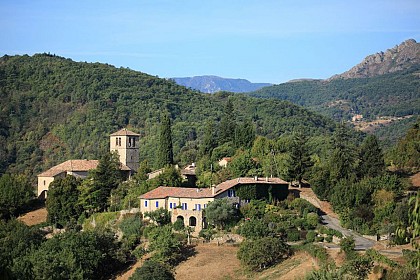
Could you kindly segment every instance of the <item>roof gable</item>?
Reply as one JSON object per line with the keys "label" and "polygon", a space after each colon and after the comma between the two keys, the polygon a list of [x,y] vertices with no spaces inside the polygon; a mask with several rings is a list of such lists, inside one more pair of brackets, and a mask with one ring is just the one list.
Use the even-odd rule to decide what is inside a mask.
{"label": "roof gable", "polygon": [[110,136],[140,136],[140,134],[138,134],[126,129],[127,128],[123,128],[118,131],[111,134]]}
{"label": "roof gable", "polygon": [[161,186],[146,193],[140,196],[140,198],[145,199],[161,199],[169,197],[184,198],[211,198],[217,196],[231,188],[232,188],[238,185],[249,184],[272,185],[284,185],[289,183],[279,178],[256,178],[242,177],[226,181],[214,187],[214,194],[211,188],[194,188],[172,187],[167,187]]}

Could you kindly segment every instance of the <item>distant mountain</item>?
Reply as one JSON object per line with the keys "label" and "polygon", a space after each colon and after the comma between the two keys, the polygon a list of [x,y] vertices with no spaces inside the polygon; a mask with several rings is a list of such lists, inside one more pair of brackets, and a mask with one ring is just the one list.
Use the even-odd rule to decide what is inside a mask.
{"label": "distant mountain", "polygon": [[197,76],[193,77],[173,78],[174,81],[178,84],[190,88],[198,90],[204,93],[213,93],[221,91],[226,91],[238,93],[254,91],[264,87],[273,85],[269,83],[253,83],[245,79],[236,79],[224,78],[216,76],[212,76]]}
{"label": "distant mountain", "polygon": [[362,62],[349,70],[341,74],[332,76],[329,80],[341,78],[347,79],[352,78],[361,78],[372,77],[389,73],[393,73],[399,71],[407,69],[414,65],[420,64],[420,43],[417,43],[414,39],[410,39],[386,51],[367,56]]}

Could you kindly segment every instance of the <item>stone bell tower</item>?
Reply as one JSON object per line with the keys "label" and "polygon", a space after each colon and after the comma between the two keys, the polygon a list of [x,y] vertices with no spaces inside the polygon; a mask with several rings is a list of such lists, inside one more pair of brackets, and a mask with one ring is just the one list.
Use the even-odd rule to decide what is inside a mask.
{"label": "stone bell tower", "polygon": [[133,171],[131,172],[136,172],[139,167],[139,141],[140,135],[124,128],[110,135],[110,152],[116,151],[119,155],[119,159],[121,163],[129,167]]}

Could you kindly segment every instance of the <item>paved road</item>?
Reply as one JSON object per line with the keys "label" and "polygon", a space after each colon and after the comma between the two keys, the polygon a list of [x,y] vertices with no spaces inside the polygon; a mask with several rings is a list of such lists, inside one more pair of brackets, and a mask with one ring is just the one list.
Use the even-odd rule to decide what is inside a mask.
{"label": "paved road", "polygon": [[376,242],[372,240],[365,238],[359,234],[350,230],[344,228],[340,226],[340,224],[339,220],[330,216],[326,215],[322,215],[321,218],[324,225],[328,227],[339,231],[345,236],[353,236],[353,237],[355,241],[355,250],[365,250],[370,248],[374,246]]}

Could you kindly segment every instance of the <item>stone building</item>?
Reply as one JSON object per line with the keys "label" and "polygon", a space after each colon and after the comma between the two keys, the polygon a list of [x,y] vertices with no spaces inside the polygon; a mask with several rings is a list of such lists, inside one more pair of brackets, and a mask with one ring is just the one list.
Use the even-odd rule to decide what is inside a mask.
{"label": "stone building", "polygon": [[[139,166],[139,139],[140,135],[130,131],[124,128],[110,135],[110,151],[118,153],[121,165],[120,166],[121,171],[128,177],[135,172],[136,172]],[[68,160],[49,169],[37,175],[38,180],[37,187],[37,196],[40,198],[46,198],[49,186],[55,179],[64,177],[67,175],[71,175],[80,178],[86,178],[90,170],[98,168],[97,167],[100,161],[96,160],[76,159],[78,160]]]}

